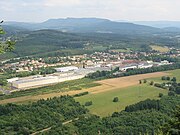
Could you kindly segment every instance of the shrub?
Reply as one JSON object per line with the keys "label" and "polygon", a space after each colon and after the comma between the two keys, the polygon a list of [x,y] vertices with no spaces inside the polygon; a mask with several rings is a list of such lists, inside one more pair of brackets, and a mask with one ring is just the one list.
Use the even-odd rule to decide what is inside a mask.
{"label": "shrub", "polygon": [[152,81],[151,80],[150,85],[154,85],[154,82]]}
{"label": "shrub", "polygon": [[85,103],[85,106],[91,106],[92,105],[92,101],[89,101]]}
{"label": "shrub", "polygon": [[139,84],[142,84],[142,82],[143,81],[139,80]]}
{"label": "shrub", "polygon": [[176,80],[176,77],[173,77],[171,80],[171,81],[176,82],[177,78]]}
{"label": "shrub", "polygon": [[118,102],[119,100],[118,96],[117,98],[116,96],[113,100],[113,102]]}
{"label": "shrub", "polygon": [[84,93],[75,94],[74,97],[78,97],[83,96],[89,94],[89,92],[82,92]]}
{"label": "shrub", "polygon": [[147,83],[147,81],[148,80],[144,79],[144,83]]}
{"label": "shrub", "polygon": [[159,97],[163,97],[163,94],[161,93],[159,93]]}
{"label": "shrub", "polygon": [[175,96],[175,92],[171,91],[169,93],[168,91],[168,96]]}
{"label": "shrub", "polygon": [[169,80],[170,80],[170,77],[168,75],[166,79]]}
{"label": "shrub", "polygon": [[161,76],[163,77],[160,79],[165,80],[168,78],[166,76]]}

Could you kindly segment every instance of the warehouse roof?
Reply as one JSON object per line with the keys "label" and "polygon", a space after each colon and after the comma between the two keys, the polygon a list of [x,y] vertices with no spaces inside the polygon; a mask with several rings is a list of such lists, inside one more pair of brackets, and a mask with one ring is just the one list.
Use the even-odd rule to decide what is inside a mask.
{"label": "warehouse roof", "polygon": [[79,68],[75,66],[68,66],[66,67],[55,68],[56,71],[59,72],[69,72],[67,71],[77,70]]}
{"label": "warehouse roof", "polygon": [[30,79],[23,79],[15,81],[13,82],[18,84],[31,82],[41,81],[55,79],[57,79],[57,77],[49,76],[47,77],[42,77]]}

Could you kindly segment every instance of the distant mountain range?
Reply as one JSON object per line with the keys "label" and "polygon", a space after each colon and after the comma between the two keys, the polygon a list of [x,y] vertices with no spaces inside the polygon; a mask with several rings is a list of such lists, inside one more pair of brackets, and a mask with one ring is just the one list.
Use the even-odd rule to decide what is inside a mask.
{"label": "distant mountain range", "polygon": [[149,26],[159,28],[176,28],[174,27],[180,28],[180,21],[134,21],[136,22],[132,22],[136,24]]}
{"label": "distant mountain range", "polygon": [[49,29],[60,30],[64,32],[70,32],[85,33],[89,32],[90,33],[122,33],[128,33],[126,34],[132,33],[136,34],[141,33],[141,34],[148,33],[152,33],[161,32],[162,30],[158,28],[131,23],[125,22],[119,22],[111,21],[106,19],[92,18],[68,18],[64,19],[50,19],[44,22],[40,23],[34,23],[14,22],[6,22],[3,24],[8,26],[15,27],[16,27],[24,29],[32,30]]}
{"label": "distant mountain range", "polygon": [[7,22],[3,23],[3,28],[7,33],[4,37],[13,35],[12,37],[17,41],[15,50],[13,52],[4,54],[0,56],[0,59],[5,59],[14,57],[33,56],[53,56],[60,55],[64,56],[72,54],[77,54],[90,53],[98,50],[92,47],[101,48],[129,48],[142,50],[143,49],[148,49],[150,44],[154,44],[170,46],[179,46],[179,40],[175,37],[180,34],[180,28],[173,27],[159,28],[154,27],[150,26],[140,25],[141,22],[128,23],[130,22],[118,22],[105,19],[93,18],[67,18],[65,19],[51,19],[41,23],[35,23],[13,22]]}

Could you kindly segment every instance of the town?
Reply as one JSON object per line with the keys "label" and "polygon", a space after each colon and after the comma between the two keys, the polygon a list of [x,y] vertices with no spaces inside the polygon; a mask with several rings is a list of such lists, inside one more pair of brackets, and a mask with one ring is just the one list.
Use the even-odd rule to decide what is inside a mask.
{"label": "town", "polygon": [[[40,87],[57,83],[71,80],[80,79],[85,77],[89,74],[98,71],[110,71],[118,68],[115,74],[135,69],[139,69],[155,67],[172,64],[174,63],[165,59],[159,61],[147,60],[143,58],[148,57],[155,55],[160,55],[166,56],[170,58],[175,58],[180,56],[179,50],[176,50],[175,53],[165,52],[166,53],[158,52],[118,52],[111,50],[107,52],[96,52],[92,54],[77,55],[64,57],[57,56],[59,57],[37,58],[31,58],[27,57],[22,59],[22,58],[13,59],[5,61],[1,64],[1,73],[10,71],[12,74],[18,74],[13,77],[7,78],[8,85],[8,92],[5,89],[6,93],[23,90],[33,88]],[[41,74],[41,69],[48,70],[42,73]],[[46,72],[49,71],[51,72]]]}

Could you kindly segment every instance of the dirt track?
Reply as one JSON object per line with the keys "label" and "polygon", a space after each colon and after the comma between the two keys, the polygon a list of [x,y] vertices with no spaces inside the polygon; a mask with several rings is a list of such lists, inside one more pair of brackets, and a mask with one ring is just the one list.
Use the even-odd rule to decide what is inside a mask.
{"label": "dirt track", "polygon": [[67,95],[73,95],[79,93],[81,93],[87,91],[93,94],[95,94],[112,90],[116,90],[118,89],[127,87],[137,85],[139,82],[139,80],[158,77],[164,76],[169,74],[168,73],[160,72],[155,72],[157,73],[152,73],[146,74],[136,75],[125,77],[109,79],[104,80],[100,81],[98,81],[96,82],[102,84],[102,85],[95,87],[78,91],[61,92],[57,93],[53,93],[40,95],[34,96],[27,96],[14,98],[2,100],[1,99],[0,104],[13,103],[22,102],[31,101],[35,101],[40,99],[44,99],[51,98],[56,96]]}

